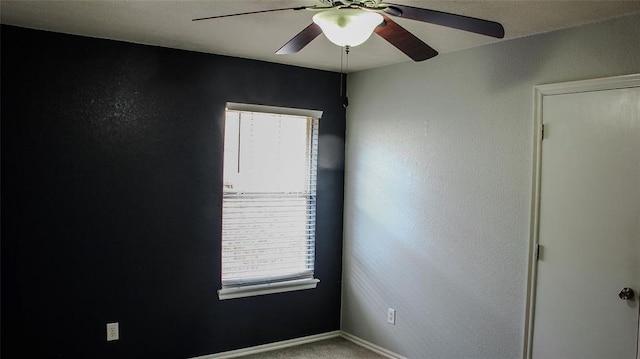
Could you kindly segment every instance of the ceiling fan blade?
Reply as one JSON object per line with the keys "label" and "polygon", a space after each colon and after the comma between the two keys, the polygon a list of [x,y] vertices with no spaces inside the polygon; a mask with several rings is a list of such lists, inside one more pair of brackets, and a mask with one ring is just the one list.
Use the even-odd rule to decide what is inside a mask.
{"label": "ceiling fan blade", "polygon": [[312,23],[295,36],[279,49],[276,52],[276,54],[291,54],[296,53],[307,45],[318,36],[322,33],[321,29],[316,23]]}
{"label": "ceiling fan blade", "polygon": [[200,18],[192,19],[192,21],[197,21],[215,19],[229,17],[237,16],[254,14],[272,12],[282,11],[289,10],[300,10],[313,9],[317,6],[299,6],[297,7],[293,7],[273,9],[264,10],[248,12],[231,14],[215,16],[205,17]]}
{"label": "ceiling fan blade", "polygon": [[438,55],[438,52],[411,33],[384,15],[384,24],[374,29],[374,32],[380,36],[411,58],[416,62],[423,61]]}
{"label": "ceiling fan blade", "polygon": [[497,38],[504,38],[504,29],[502,25],[496,22],[449,13],[397,4],[385,3],[387,7],[384,11],[391,15],[400,17],[454,28]]}

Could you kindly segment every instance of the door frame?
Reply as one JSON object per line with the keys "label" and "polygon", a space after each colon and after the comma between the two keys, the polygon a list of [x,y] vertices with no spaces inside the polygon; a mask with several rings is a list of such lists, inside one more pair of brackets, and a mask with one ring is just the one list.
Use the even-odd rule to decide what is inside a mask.
{"label": "door frame", "polygon": [[[539,233],[541,180],[542,146],[543,103],[545,96],[577,93],[640,87],[640,73],[627,75],[576,81],[540,85],[534,86],[534,121],[532,183],[531,202],[531,210],[527,280],[527,288],[523,355],[523,359],[531,359],[532,352],[537,276],[537,248],[539,241]],[[640,347],[637,351],[638,359],[640,359]],[[640,328],[638,344],[640,346]]]}

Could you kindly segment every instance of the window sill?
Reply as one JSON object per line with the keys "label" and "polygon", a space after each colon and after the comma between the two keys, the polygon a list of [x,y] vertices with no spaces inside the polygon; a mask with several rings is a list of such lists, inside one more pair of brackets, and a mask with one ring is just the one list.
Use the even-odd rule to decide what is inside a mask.
{"label": "window sill", "polygon": [[310,289],[316,288],[317,284],[320,280],[313,278],[308,278],[306,279],[302,279],[280,282],[247,286],[223,288],[218,291],[219,300],[223,300],[246,297],[277,293]]}

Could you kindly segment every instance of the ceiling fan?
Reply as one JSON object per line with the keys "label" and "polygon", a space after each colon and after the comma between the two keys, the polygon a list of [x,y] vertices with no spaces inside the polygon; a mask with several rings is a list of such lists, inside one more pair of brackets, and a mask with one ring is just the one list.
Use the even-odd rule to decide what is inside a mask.
{"label": "ceiling fan", "polygon": [[276,51],[276,54],[290,54],[297,53],[323,32],[331,42],[347,48],[361,44],[374,32],[415,61],[423,61],[436,56],[438,52],[411,33],[392,20],[391,17],[404,18],[448,27],[497,38],[504,38],[504,27],[497,22],[421,8],[384,2],[380,0],[319,0],[323,5],[289,7],[198,18],[192,20],[198,21],[261,13],[291,10],[308,10],[317,12],[313,18],[313,22]]}

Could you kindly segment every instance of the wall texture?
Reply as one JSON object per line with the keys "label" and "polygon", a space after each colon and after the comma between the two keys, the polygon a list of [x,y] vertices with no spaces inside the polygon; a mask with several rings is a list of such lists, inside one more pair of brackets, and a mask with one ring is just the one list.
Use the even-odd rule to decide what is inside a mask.
{"label": "wall texture", "polygon": [[[343,330],[409,358],[493,359],[521,357],[523,349],[529,233],[533,130],[533,89],[534,85],[619,75],[640,72],[640,16],[636,15],[572,29],[504,42],[460,52],[441,55],[423,63],[408,63],[349,75],[350,106],[347,113],[345,212],[343,275]],[[386,324],[386,311],[389,306],[397,310],[397,325]]]}
{"label": "wall texture", "polygon": [[[2,357],[83,358],[186,358],[337,330],[340,322],[343,179],[345,114],[339,94],[340,74],[259,62],[2,26]],[[316,289],[219,302],[216,291],[220,286],[220,261],[223,109],[227,101],[324,110],[320,128],[316,275],[321,281]],[[120,322],[120,341],[106,343],[106,322]]]}

